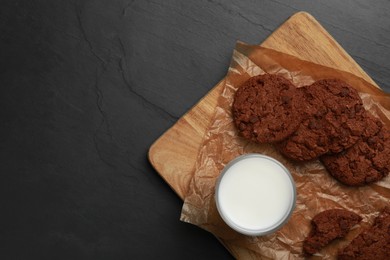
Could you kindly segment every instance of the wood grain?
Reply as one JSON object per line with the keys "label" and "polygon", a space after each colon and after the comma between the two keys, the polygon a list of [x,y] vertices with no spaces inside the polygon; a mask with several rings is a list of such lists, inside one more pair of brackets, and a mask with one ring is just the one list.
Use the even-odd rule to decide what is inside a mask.
{"label": "wood grain", "polygon": [[[167,131],[150,147],[149,154],[149,159],[154,168],[178,195],[180,198],[184,199],[188,186],[193,174],[196,160],[202,141],[203,136],[210,122],[215,109],[218,97],[223,87],[223,79],[172,127]],[[377,86],[374,82],[352,58],[312,16],[305,12],[298,12],[291,17],[266,39],[261,45],[262,46],[293,55],[299,58],[326,66],[350,72]],[[250,257],[250,253],[234,245],[222,242],[236,258],[241,258],[245,259]]]}

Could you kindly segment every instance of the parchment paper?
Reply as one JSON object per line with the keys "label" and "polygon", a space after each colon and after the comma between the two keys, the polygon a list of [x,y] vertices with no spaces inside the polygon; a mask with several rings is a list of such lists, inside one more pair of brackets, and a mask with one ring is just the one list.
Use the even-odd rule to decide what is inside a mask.
{"label": "parchment paper", "polygon": [[[390,194],[390,177],[386,178],[380,182],[359,188],[344,186],[331,177],[318,160],[304,163],[296,163],[285,158],[275,150],[272,145],[260,145],[245,140],[238,135],[232,121],[231,106],[236,88],[250,77],[265,73],[277,74],[288,78],[298,87],[310,84],[317,80],[325,78],[338,78],[344,80],[356,89],[359,93],[366,109],[390,127],[390,96],[379,89],[360,78],[348,73],[301,60],[295,57],[269,49],[257,46],[252,46],[238,42],[235,48],[226,79],[225,87],[219,99],[215,114],[211,124],[206,134],[197,160],[195,173],[182,209],[181,220],[198,226],[212,233],[225,241],[252,252],[253,258],[293,259],[302,258],[302,242],[311,229],[310,221],[314,215],[326,209],[341,208],[351,210],[363,217],[362,223],[353,229],[345,239],[340,239],[323,249],[316,257],[324,259],[333,259],[339,249],[345,246],[360,232],[362,228],[369,225],[380,209],[389,204]],[[296,206],[289,222],[276,233],[261,237],[251,237],[239,234],[227,226],[220,217],[216,208],[214,197],[216,179],[226,164],[239,155],[253,152],[268,155],[282,162],[291,172],[297,187],[297,197]]]}

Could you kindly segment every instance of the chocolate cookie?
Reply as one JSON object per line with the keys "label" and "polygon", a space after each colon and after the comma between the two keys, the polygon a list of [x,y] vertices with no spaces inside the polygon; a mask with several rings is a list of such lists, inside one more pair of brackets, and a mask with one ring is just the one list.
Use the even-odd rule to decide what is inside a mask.
{"label": "chocolate cookie", "polygon": [[315,253],[335,239],[345,237],[348,232],[352,227],[360,222],[362,218],[358,215],[352,212],[346,210],[340,209],[330,209],[322,212],[316,215],[311,221],[312,229],[308,236],[305,240],[303,246],[303,251],[307,254],[311,255]]}
{"label": "chocolate cookie", "polygon": [[322,162],[330,174],[339,181],[347,185],[354,186],[359,186],[378,181],[388,175],[390,171],[390,131],[377,119],[370,115],[368,115],[366,120],[367,126],[361,136],[361,139],[352,147],[338,154],[332,155],[325,155],[320,158]]}
{"label": "chocolate cookie", "polygon": [[293,159],[300,161],[304,161],[314,159],[329,152],[334,153],[340,152],[345,149],[353,145],[358,139],[365,127],[365,123],[363,119],[365,112],[360,98],[356,90],[343,81],[335,79],[326,79],[315,82],[311,85],[299,89],[302,93],[303,100],[301,110],[304,116],[304,118],[297,131],[285,140],[277,145],[281,153]]}
{"label": "chocolate cookie", "polygon": [[375,220],[374,225],[368,230],[364,231],[360,234],[345,248],[338,254],[338,259],[345,260],[360,260],[383,259],[390,259],[390,208],[386,207]]}
{"label": "chocolate cookie", "polygon": [[301,121],[301,115],[298,110],[299,98],[297,95],[296,87],[288,80],[280,76],[266,74],[257,76],[251,78],[242,85],[236,92],[232,109],[234,122],[240,134],[246,138],[259,143],[268,143],[277,142],[285,138],[294,132],[297,128]]}

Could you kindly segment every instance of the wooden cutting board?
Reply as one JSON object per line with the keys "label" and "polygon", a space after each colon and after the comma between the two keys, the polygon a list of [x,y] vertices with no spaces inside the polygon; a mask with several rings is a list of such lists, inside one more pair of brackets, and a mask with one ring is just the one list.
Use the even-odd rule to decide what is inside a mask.
{"label": "wooden cutting board", "polygon": [[[210,122],[216,106],[218,97],[222,91],[224,79],[222,79],[216,86],[182,117],[151,146],[149,152],[149,159],[154,168],[178,195],[180,198],[184,199],[186,193],[193,174],[196,160],[203,137]],[[352,58],[312,16],[305,12],[298,12],[291,17],[286,21],[263,42],[261,46],[273,49],[282,52],[293,55],[301,59],[352,73],[377,86],[373,81]],[[235,258],[246,259],[251,257],[251,252],[231,244],[222,242]]]}

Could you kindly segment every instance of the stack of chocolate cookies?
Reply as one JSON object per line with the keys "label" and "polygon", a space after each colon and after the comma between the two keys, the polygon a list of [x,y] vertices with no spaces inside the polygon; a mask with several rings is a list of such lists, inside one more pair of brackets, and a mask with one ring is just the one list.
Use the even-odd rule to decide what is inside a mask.
{"label": "stack of chocolate cookies", "polygon": [[308,86],[297,88],[288,80],[280,76],[268,74],[251,77],[236,92],[232,110],[235,124],[241,136],[255,142],[274,144],[283,155],[296,161],[307,161],[319,158],[332,176],[342,183],[351,186],[359,186],[378,181],[388,175],[390,170],[390,130],[379,120],[366,111],[356,90],[343,81],[336,79],[326,79],[317,81]]}
{"label": "stack of chocolate cookies", "polygon": [[[297,88],[288,80],[279,76],[267,74],[256,76],[251,78],[238,88],[235,95],[232,110],[234,121],[240,135],[249,140],[259,143],[272,143],[285,156],[293,160],[301,162],[320,159],[330,174],[343,184],[351,186],[359,186],[379,181],[389,174],[390,168],[390,130],[377,118],[364,109],[363,104],[356,90],[343,81],[336,79],[326,79],[317,81],[308,86]],[[331,209],[318,213],[312,220],[312,229],[303,243],[303,252],[307,255],[315,254],[332,241],[346,236],[350,229],[360,222],[362,218],[353,212],[343,209]],[[363,231],[346,247],[338,253],[338,259],[388,259],[390,252],[390,207],[385,207],[375,220],[372,227]]]}

